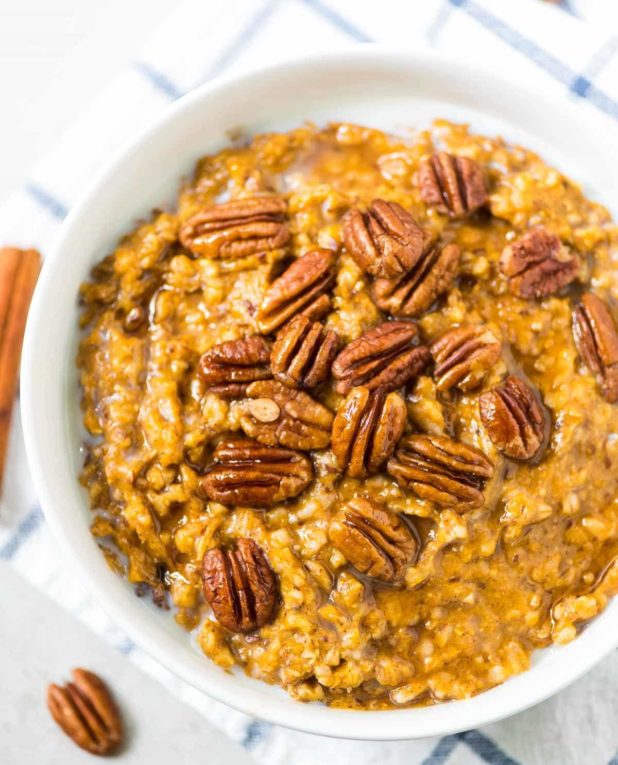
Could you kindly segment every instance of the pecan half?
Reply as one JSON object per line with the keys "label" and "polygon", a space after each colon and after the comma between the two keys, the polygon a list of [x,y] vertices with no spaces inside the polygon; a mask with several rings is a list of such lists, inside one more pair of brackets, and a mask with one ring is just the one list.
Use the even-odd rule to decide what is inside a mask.
{"label": "pecan half", "polygon": [[211,258],[233,260],[279,248],[286,244],[289,238],[289,231],[286,224],[287,206],[286,201],[276,196],[260,196],[242,199],[236,199],[214,206],[191,217],[180,229],[179,237],[183,246],[196,255]]}
{"label": "pecan half", "polygon": [[437,390],[444,392],[456,387],[463,391],[469,391],[479,386],[501,355],[501,343],[491,331],[484,327],[457,327],[449,331],[433,342],[430,349],[436,365],[434,372]]}
{"label": "pecan half", "polygon": [[407,411],[403,398],[396,392],[387,393],[384,387],[372,390],[362,386],[353,388],[340,406],[333,422],[332,439],[332,449],[339,468],[353,478],[361,478],[376,472],[380,467],[392,454],[405,426]]}
{"label": "pecan half", "polygon": [[219,623],[232,632],[247,633],[259,629],[272,620],[277,603],[278,589],[276,577],[263,550],[250,538],[240,538],[233,549],[211,548],[204,557],[202,569],[202,579],[204,595]]}
{"label": "pecan half", "polygon": [[422,201],[443,213],[457,218],[472,213],[484,205],[488,199],[483,173],[477,162],[466,157],[454,156],[444,152],[440,152],[422,161],[419,166],[418,179]]}
{"label": "pecan half", "polygon": [[479,399],[479,405],[481,420],[493,444],[508,457],[520,460],[527,460],[536,456],[544,443],[548,424],[545,411],[532,388],[520,378],[511,376],[506,379],[505,384],[482,394]]}
{"label": "pecan half", "polygon": [[274,343],[271,356],[271,365],[274,378],[290,387],[314,388],[328,377],[332,362],[337,352],[339,341],[338,335],[334,331],[325,329],[322,324],[310,320],[305,316],[299,315],[281,329]]}
{"label": "pecan half", "polygon": [[500,258],[500,269],[507,278],[510,290],[523,298],[541,298],[556,292],[570,284],[577,276],[580,266],[579,258],[572,250],[563,244],[557,236],[542,228],[535,228],[528,231],[512,244],[505,248]]}
{"label": "pecan half", "polygon": [[311,462],[304,454],[280,447],[270,447],[253,440],[238,438],[221,442],[214,451],[215,464],[211,466],[201,480],[202,489],[209,499],[228,506],[245,505],[260,507],[268,507],[298,495],[310,484],[314,474]]}
{"label": "pecan half", "polygon": [[423,253],[429,237],[416,222],[410,213],[397,203],[376,199],[365,213],[355,208],[348,211],[343,221],[343,237],[346,248],[359,267],[374,277],[395,278],[409,271],[416,263]]}
{"label": "pecan half", "polygon": [[485,483],[493,474],[493,465],[484,453],[474,447],[443,436],[414,434],[402,440],[393,458],[388,461],[387,470],[402,486],[411,490],[418,496],[445,507],[456,507],[459,511],[464,512],[482,505],[484,501],[483,490]]}
{"label": "pecan half", "polygon": [[418,345],[419,333],[417,325],[413,322],[401,321],[391,321],[379,325],[366,332],[346,347],[337,357],[332,366],[333,377],[337,380],[336,390],[344,396],[353,387],[361,385],[371,390],[382,386],[389,390],[393,390],[404,385],[418,375],[430,361],[431,356],[429,351],[424,345]]}
{"label": "pecan half", "polygon": [[[241,416],[240,421],[241,427],[247,435],[269,446],[281,445],[292,449],[309,450],[326,448],[330,442],[333,414],[324,406],[305,392],[289,388],[275,380],[253,382],[247,389],[246,409]],[[263,416],[266,409],[268,414]]]}
{"label": "pecan half", "polygon": [[399,514],[388,510],[376,502],[361,498],[354,498],[344,507],[339,515],[330,525],[329,536],[332,543],[359,572],[384,582],[392,583],[400,580],[407,565],[412,563],[417,553],[418,543],[410,528]]}
{"label": "pecan half", "polygon": [[53,718],[60,727],[78,746],[95,755],[107,755],[117,748],[123,738],[123,728],[120,713],[107,687],[97,675],[85,669],[78,668],[71,671],[73,680],[62,687],[54,684],[50,685],[47,692],[47,706]]}
{"label": "pecan half", "polygon": [[584,363],[589,370],[597,376],[604,397],[611,403],[618,401],[618,328],[606,303],[593,293],[585,293],[582,298],[581,302],[573,311],[573,332],[575,343]]}
{"label": "pecan half", "polygon": [[377,279],[373,286],[373,296],[379,308],[392,314],[413,317],[418,316],[428,309],[440,295],[448,289],[457,271],[460,258],[460,250],[457,245],[449,244],[441,250],[437,245],[428,248],[414,268],[399,279]]}
{"label": "pecan half", "polygon": [[203,354],[199,363],[199,372],[207,387],[211,391],[226,399],[242,397],[249,383],[258,380],[271,378],[271,373],[269,365],[270,351],[264,339],[259,335],[224,342],[215,346]]}
{"label": "pecan half", "polygon": [[294,316],[301,314],[312,320],[322,318],[330,311],[331,303],[328,293],[335,281],[335,252],[327,249],[318,249],[309,252],[294,261],[281,276],[272,283],[263,300],[257,316],[259,331],[266,335],[276,331]]}

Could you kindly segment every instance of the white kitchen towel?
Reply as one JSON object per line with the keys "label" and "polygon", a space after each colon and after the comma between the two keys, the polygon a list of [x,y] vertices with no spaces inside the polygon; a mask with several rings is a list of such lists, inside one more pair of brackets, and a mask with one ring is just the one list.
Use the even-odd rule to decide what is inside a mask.
{"label": "white kitchen towel", "polygon": [[[580,109],[605,121],[618,134],[618,4],[613,0],[566,0],[554,3],[528,0],[303,0],[187,0],[178,5],[131,64],[97,98],[45,161],[41,162],[26,185],[0,209],[0,243],[51,249],[65,216],[95,172],[121,144],[133,138],[185,92],[218,75],[295,56],[375,41],[404,47],[432,46],[468,58],[481,59],[489,68],[508,71],[577,102]],[[174,678],[118,631],[63,565],[32,490],[16,410],[0,524],[0,558],[117,646],[122,652],[251,751],[258,761],[272,765],[314,765],[327,760],[338,765],[364,765],[488,763],[500,765],[618,765],[618,655],[613,654],[583,680],[535,709],[478,731],[414,742],[370,743],[325,739],[258,722],[213,701]]]}

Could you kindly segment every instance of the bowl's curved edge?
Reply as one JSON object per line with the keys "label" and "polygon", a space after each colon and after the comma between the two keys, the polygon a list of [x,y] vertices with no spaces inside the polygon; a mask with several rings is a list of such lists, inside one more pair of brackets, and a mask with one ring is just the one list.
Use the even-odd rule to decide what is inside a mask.
{"label": "bowl's curved edge", "polygon": [[[42,412],[37,392],[44,383],[37,365],[38,347],[44,336],[42,329],[48,320],[46,296],[64,256],[64,246],[74,227],[88,208],[99,187],[110,180],[121,165],[128,161],[138,146],[149,140],[197,102],[224,92],[227,87],[241,83],[248,87],[258,78],[272,76],[285,67],[301,73],[305,66],[335,66],[343,62],[388,58],[407,68],[433,61],[436,65],[465,67],[471,77],[503,83],[506,78],[495,73],[488,74],[475,65],[469,65],[435,52],[400,52],[374,47],[311,57],[277,64],[252,73],[222,79],[193,91],[171,106],[168,112],[129,146],[121,149],[95,179],[67,218],[55,248],[48,256],[33,300],[24,343],[21,383],[22,418],[27,451],[35,486],[49,525],[79,577],[87,580],[89,588],[104,609],[141,648],[184,680],[217,700],[246,713],[277,724],[307,732],[336,737],[372,740],[393,740],[446,734],[468,729],[504,718],[546,699],[585,673],[600,659],[618,645],[618,629],[608,630],[604,640],[595,640],[595,650],[589,651],[589,629],[574,642],[560,649],[564,654],[561,665],[570,660],[570,672],[554,673],[541,692],[526,681],[527,672],[502,685],[472,699],[426,708],[377,712],[358,712],[305,705],[286,699],[281,701],[267,700],[257,694],[243,698],[224,682],[207,684],[173,655],[173,642],[155,638],[142,629],[145,623],[137,611],[129,614],[115,602],[108,583],[99,579],[79,550],[79,532],[65,526],[56,508],[52,477],[46,472],[45,461],[54,445],[42,445],[38,437],[37,418]],[[546,104],[577,124],[580,120],[573,106],[540,93]],[[524,94],[529,92],[511,80],[510,88]]]}

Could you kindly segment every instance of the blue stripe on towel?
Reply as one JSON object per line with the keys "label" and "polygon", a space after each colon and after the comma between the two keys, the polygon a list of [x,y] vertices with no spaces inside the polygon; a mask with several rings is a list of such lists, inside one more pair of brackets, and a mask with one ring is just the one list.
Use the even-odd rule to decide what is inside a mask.
{"label": "blue stripe on towel", "polygon": [[454,10],[450,0],[443,0],[443,1],[430,25],[427,27],[426,36],[431,45],[435,44],[438,35],[446,25],[447,22],[452,15]]}
{"label": "blue stripe on towel", "polygon": [[591,81],[582,75],[580,75],[575,78],[571,84],[570,88],[572,92],[582,97],[586,97],[588,93],[592,86]]}
{"label": "blue stripe on towel", "polygon": [[25,518],[21,521],[16,531],[12,536],[0,549],[0,560],[5,561],[9,561],[13,558],[24,543],[41,524],[44,517],[40,508],[37,507],[28,513]]}
{"label": "blue stripe on towel", "polygon": [[618,51],[618,37],[612,35],[593,55],[590,59],[583,72],[586,77],[591,80],[605,68]]}
{"label": "blue stripe on towel", "polygon": [[358,42],[373,42],[373,39],[357,26],[320,0],[303,0],[304,4],[309,7],[341,31]]}
{"label": "blue stripe on towel", "polygon": [[612,98],[595,86],[593,84],[588,90],[585,97],[586,99],[600,110],[618,120],[618,101]]}
{"label": "blue stripe on towel", "polygon": [[204,82],[220,74],[234,61],[247,45],[252,38],[263,28],[266,22],[271,16],[279,4],[279,0],[271,0],[261,6],[257,12],[250,17],[246,24],[243,25],[239,32],[221,52],[217,58],[209,67],[205,74],[200,77],[199,82]]}
{"label": "blue stripe on towel", "polygon": [[578,14],[572,6],[569,0],[557,0],[556,5],[558,8],[575,17],[579,18]]}
{"label": "blue stripe on towel", "polygon": [[457,735],[449,735],[439,740],[438,742],[430,754],[423,761],[421,765],[443,765],[446,761],[452,752],[459,744],[459,739]]}
{"label": "blue stripe on towel", "polygon": [[[512,48],[523,54],[568,88],[573,93],[584,98],[600,110],[618,120],[618,102],[597,87],[585,75],[580,75],[555,56],[484,8],[473,0],[447,0],[450,6],[459,9],[497,36]],[[302,0],[305,5],[313,9],[334,26],[359,42],[373,42],[372,38],[339,13],[335,12],[321,0]]]}
{"label": "blue stripe on towel", "polygon": [[584,88],[583,83],[587,78],[581,77],[573,70],[553,55],[549,53],[535,42],[513,28],[472,0],[448,0],[452,5],[460,9],[487,29],[495,34],[512,48],[522,53],[573,92],[583,97],[599,109],[613,117],[618,119],[618,102],[593,85]]}
{"label": "blue stripe on towel", "polygon": [[132,653],[136,647],[134,642],[128,638],[124,638],[121,642],[116,645],[117,650],[124,655],[128,655]]}
{"label": "blue stripe on towel", "polygon": [[456,735],[460,740],[465,742],[474,752],[480,758],[490,765],[518,765],[518,763],[501,750],[492,740],[477,730],[470,730]]}
{"label": "blue stripe on towel", "polygon": [[254,720],[249,724],[241,741],[243,747],[249,750],[253,749],[258,744],[266,738],[273,726],[269,723]]}
{"label": "blue stripe on towel", "polygon": [[464,743],[481,759],[489,765],[520,765],[504,752],[489,738],[477,730],[471,730],[461,733],[447,736],[439,740],[430,754],[423,761],[422,765],[444,765],[452,753],[460,743]]}
{"label": "blue stripe on towel", "polygon": [[168,76],[156,69],[151,65],[144,61],[136,60],[133,64],[134,69],[144,76],[156,89],[172,100],[177,100],[185,93],[169,79]]}
{"label": "blue stripe on towel", "polygon": [[468,15],[497,36],[511,47],[525,55],[562,83],[568,86],[577,74],[556,57],[549,53],[532,40],[528,38],[472,0],[450,0],[452,5],[459,8]]}
{"label": "blue stripe on towel", "polygon": [[68,208],[47,190],[34,183],[28,183],[24,188],[27,193],[42,207],[48,211],[53,217],[59,220],[63,220],[68,214]]}

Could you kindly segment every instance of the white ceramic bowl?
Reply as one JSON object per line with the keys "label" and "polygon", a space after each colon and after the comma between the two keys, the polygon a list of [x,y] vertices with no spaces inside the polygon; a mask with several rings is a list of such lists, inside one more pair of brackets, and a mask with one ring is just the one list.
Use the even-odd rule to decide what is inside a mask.
{"label": "white ceramic bowl", "polygon": [[498,133],[541,151],[548,160],[587,185],[587,190],[611,205],[616,202],[615,173],[606,158],[614,155],[616,147],[601,125],[592,130],[590,120],[566,102],[557,102],[465,63],[430,53],[398,53],[366,48],[281,65],[234,79],[220,80],[183,97],[141,139],[112,160],[70,213],[56,249],[48,255],[30,313],[22,367],[22,407],[27,449],[37,491],[47,519],[67,557],[105,610],[139,646],[184,680],[213,697],[255,717],[309,732],[358,739],[396,739],[422,737],[467,729],[510,715],[546,698],[582,674],[618,644],[618,602],[614,602],[572,644],[536,653],[531,670],[474,698],[426,708],[375,712],[344,711],[292,701],[279,689],[245,677],[243,673],[226,674],[204,657],[175,623],[136,598],[131,587],[109,569],[89,532],[90,515],[84,491],[78,483],[81,433],[75,361],[78,317],[77,292],[92,265],[113,249],[119,237],[157,205],[174,200],[181,176],[189,174],[197,157],[225,146],[227,131],[240,127],[250,133],[267,129],[287,129],[306,120],[344,119],[392,129],[425,125],[438,116],[471,123],[475,132]]}

